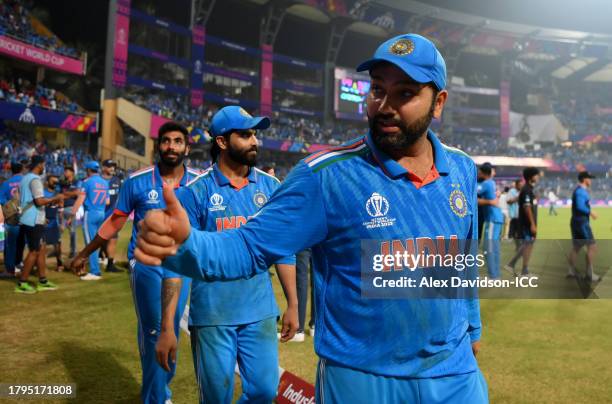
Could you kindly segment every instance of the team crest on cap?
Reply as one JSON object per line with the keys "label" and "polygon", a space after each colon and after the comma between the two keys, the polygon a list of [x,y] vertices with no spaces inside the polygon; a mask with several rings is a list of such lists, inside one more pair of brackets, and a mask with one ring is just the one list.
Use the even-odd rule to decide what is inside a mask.
{"label": "team crest on cap", "polygon": [[465,196],[461,190],[455,189],[450,194],[449,199],[449,203],[452,210],[456,215],[462,218],[466,216],[467,212],[467,201]]}
{"label": "team crest on cap", "polygon": [[414,42],[409,39],[400,39],[392,44],[390,48],[390,52],[395,55],[400,56],[404,56],[410,54],[414,51]]}
{"label": "team crest on cap", "polygon": [[267,202],[267,198],[265,194],[264,194],[260,191],[259,191],[254,194],[253,199],[254,204],[260,208]]}
{"label": "team crest on cap", "polygon": [[239,108],[239,113],[243,116],[248,118],[252,118],[252,117],[247,111],[242,108]]}

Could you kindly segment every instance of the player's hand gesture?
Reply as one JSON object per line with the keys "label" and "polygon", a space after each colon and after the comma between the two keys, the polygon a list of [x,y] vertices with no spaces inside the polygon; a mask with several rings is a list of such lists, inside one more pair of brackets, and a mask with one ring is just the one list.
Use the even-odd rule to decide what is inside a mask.
{"label": "player's hand gesture", "polygon": [[166,331],[162,330],[159,336],[158,340],[156,344],[156,358],[159,364],[162,368],[168,372],[171,371],[170,367],[170,363],[176,363],[177,345],[177,340],[176,336],[173,331]]}
{"label": "player's hand gesture", "polygon": [[163,184],[163,196],[166,203],[166,209],[157,209],[148,211],[144,219],[138,223],[138,229],[137,246],[134,252],[135,258],[143,264],[151,266],[157,266],[161,265],[162,260],[171,255],[175,254],[181,243],[185,241],[190,234],[191,228],[187,214],[176,197],[172,184]]}
{"label": "player's hand gesture", "polygon": [[297,331],[299,327],[298,312],[297,306],[291,306],[283,313],[282,320],[282,324],[281,335],[280,342],[286,342],[293,338]]}

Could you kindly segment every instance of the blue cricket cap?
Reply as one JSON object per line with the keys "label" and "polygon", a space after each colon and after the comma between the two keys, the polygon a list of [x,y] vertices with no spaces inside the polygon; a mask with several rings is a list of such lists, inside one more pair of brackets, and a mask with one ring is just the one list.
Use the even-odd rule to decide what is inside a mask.
{"label": "blue cricket cap", "polygon": [[404,34],[390,39],[381,44],[377,49],[372,58],[362,63],[357,67],[357,71],[371,70],[372,67],[378,63],[386,61],[395,65],[417,82],[422,83],[433,82],[439,91],[446,87],[446,66],[445,61],[433,42],[422,36],[415,34]]}
{"label": "blue cricket cap", "polygon": [[85,169],[87,169],[95,171],[99,171],[100,167],[99,163],[96,161],[90,161],[85,164]]}
{"label": "blue cricket cap", "polygon": [[219,111],[213,116],[209,130],[213,138],[214,137],[220,136],[230,131],[235,130],[260,129],[267,129],[271,123],[269,118],[264,116],[260,117],[254,117],[241,107],[237,106],[227,106],[219,110]]}

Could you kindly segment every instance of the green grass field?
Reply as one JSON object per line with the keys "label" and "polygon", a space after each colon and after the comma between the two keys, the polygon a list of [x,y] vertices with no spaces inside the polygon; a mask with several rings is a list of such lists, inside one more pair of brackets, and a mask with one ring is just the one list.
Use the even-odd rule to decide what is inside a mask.
{"label": "green grass field", "polygon": [[[84,282],[69,274],[50,271],[50,278],[61,286],[59,290],[28,296],[13,293],[14,282],[0,280],[0,383],[76,383],[77,399],[70,402],[89,403],[137,403],[141,375],[136,340],[136,322],[127,274],[107,274],[102,282]],[[612,361],[612,300],[604,299],[572,300],[504,300],[482,299],[481,304],[483,327],[482,351],[477,359],[487,380],[492,403],[592,403],[609,402],[612,395],[612,369],[609,365]],[[316,360],[311,339],[308,335],[305,343],[288,343],[280,346],[280,364],[286,369],[314,383]],[[177,375],[173,382],[174,403],[197,403],[196,388],[189,341],[182,335]],[[539,238],[569,239],[569,210],[560,208],[558,217],[549,217],[546,210],[540,209]],[[593,222],[593,230],[600,243],[600,251],[603,256],[612,250],[612,209],[596,209],[600,219]],[[120,239],[121,254],[124,258],[129,228],[125,228]],[[597,273],[604,274],[609,268],[610,260],[598,260]],[[284,307],[279,284],[273,277],[279,306]]]}

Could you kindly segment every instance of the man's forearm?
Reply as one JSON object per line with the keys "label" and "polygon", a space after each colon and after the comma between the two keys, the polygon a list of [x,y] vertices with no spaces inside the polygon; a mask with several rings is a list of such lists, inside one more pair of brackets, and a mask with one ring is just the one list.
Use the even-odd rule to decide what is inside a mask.
{"label": "man's forearm", "polygon": [[162,289],[162,314],[161,331],[170,331],[174,332],[174,321],[182,284],[181,278],[168,278],[163,280]]}
{"label": "man's forearm", "polygon": [[94,252],[105,244],[107,240],[106,240],[98,235],[96,235],[94,239],[88,244],[83,248],[83,250],[78,254],[86,258]]}
{"label": "man's forearm", "polygon": [[264,261],[259,262],[251,254],[248,246],[237,230],[233,230],[219,233],[207,232],[192,228],[190,236],[183,243],[176,255],[166,258],[163,263],[164,267],[173,272],[196,279],[207,280],[232,280],[251,277],[269,268]]}
{"label": "man's forearm", "polygon": [[296,274],[296,266],[287,264],[276,264],[277,273],[287,302],[288,307],[297,307],[298,301],[297,297]]}

